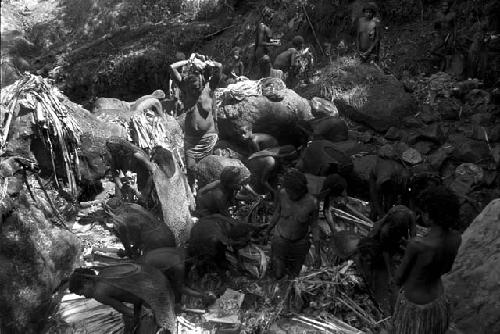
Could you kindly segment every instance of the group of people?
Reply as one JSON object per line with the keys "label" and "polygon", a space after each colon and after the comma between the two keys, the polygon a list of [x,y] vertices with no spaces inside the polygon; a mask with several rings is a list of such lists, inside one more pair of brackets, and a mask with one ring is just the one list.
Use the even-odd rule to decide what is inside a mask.
{"label": "group of people", "polygon": [[[306,144],[300,148],[280,144],[272,134],[254,133],[248,128],[243,129],[242,137],[250,143],[251,152],[245,162],[251,175],[246,177],[238,167],[223,168],[220,178],[197,191],[195,215],[201,220],[205,217],[216,215],[231,218],[231,207],[239,200],[254,200],[259,197],[273,201],[273,216],[265,230],[271,241],[271,259],[273,276],[277,279],[291,279],[300,274],[312,244],[316,253],[314,266],[321,266],[321,242],[324,237],[318,223],[322,212],[335,239],[336,225],[330,207],[343,207],[347,199],[349,179],[343,168],[349,165],[349,158],[339,153],[333,157],[322,153],[331,148],[332,136],[347,137],[347,126],[339,120],[328,117],[315,120],[314,129],[306,130]],[[393,332],[398,334],[411,333],[446,333],[449,316],[441,276],[451,269],[461,241],[460,234],[452,229],[458,220],[459,202],[451,191],[441,186],[433,186],[421,192],[414,211],[393,201],[388,205],[376,207],[378,219],[368,236],[357,240],[348,255],[356,258],[366,273],[384,272],[386,284],[396,292],[390,302],[393,312]],[[159,295],[179,303],[181,293],[187,293],[210,301],[212,296],[192,290],[184,285],[186,255],[183,250],[175,248],[159,248],[142,255],[133,268],[116,268],[100,274],[101,280],[96,280],[96,273],[89,269],[77,269],[70,280],[70,290],[109,305],[125,315],[133,317],[136,328],[139,323],[141,305],[146,304],[153,308],[157,326],[171,328],[174,303],[163,307],[153,292],[143,299],[108,282],[122,271],[140,269],[147,273],[149,278],[135,281],[138,286],[145,282],[145,289],[158,289]],[[230,61],[225,66],[202,55],[194,54],[187,60],[181,60],[170,65],[172,79],[179,89],[178,96],[184,116],[184,150],[189,185],[195,186],[195,165],[205,157],[212,154],[218,138],[214,91],[224,79],[229,83],[236,81],[246,73],[241,57],[241,49],[235,47]],[[283,77],[283,72],[287,72],[287,84],[293,87],[297,79],[297,59],[304,48],[304,39],[300,36],[294,37],[291,48],[278,55],[272,65],[268,50],[276,44],[266,23],[270,19],[268,11],[264,11],[264,21],[257,26],[253,65],[258,64],[259,77]],[[380,49],[380,23],[376,16],[376,6],[371,2],[363,8],[364,15],[359,21],[357,38],[360,57],[365,61],[377,61]],[[425,237],[416,237],[416,214],[429,230]],[[166,278],[161,278],[149,265],[166,273]],[[129,309],[123,302],[134,303],[134,310]]]}

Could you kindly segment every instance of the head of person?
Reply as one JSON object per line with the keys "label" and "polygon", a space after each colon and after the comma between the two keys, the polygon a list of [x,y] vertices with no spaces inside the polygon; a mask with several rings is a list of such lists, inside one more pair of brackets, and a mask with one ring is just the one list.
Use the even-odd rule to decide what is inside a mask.
{"label": "head of person", "polygon": [[449,10],[449,2],[447,1],[442,1],[441,6],[441,10],[443,13],[447,13]]}
{"label": "head of person", "polygon": [[189,96],[194,96],[198,97],[202,93],[204,86],[203,81],[203,77],[200,73],[194,72],[188,75],[184,80],[184,90],[186,95]]}
{"label": "head of person", "polygon": [[283,187],[291,200],[293,201],[297,201],[301,199],[308,193],[307,180],[304,174],[296,169],[289,169],[283,177]]}
{"label": "head of person", "polygon": [[269,76],[272,68],[271,59],[268,55],[264,55],[261,59],[260,62],[260,66],[261,74],[264,76]]}
{"label": "head of person", "polygon": [[304,45],[304,40],[302,36],[298,35],[293,38],[292,43],[293,47],[299,50],[303,49]]}
{"label": "head of person", "polygon": [[76,268],[70,276],[69,287],[70,292],[78,295],[82,295],[88,298],[94,298],[94,290],[96,275],[94,271],[90,269],[86,268]]}
{"label": "head of person", "polygon": [[343,177],[338,174],[331,174],[325,179],[320,193],[320,197],[327,197],[336,202],[340,202],[345,200],[347,196],[347,181]]}
{"label": "head of person", "polygon": [[376,14],[377,12],[377,6],[375,3],[371,2],[370,2],[366,4],[363,9],[363,13],[366,18],[371,20]]}
{"label": "head of person", "polygon": [[239,189],[241,186],[243,182],[244,177],[242,171],[242,169],[236,166],[226,166],[221,173],[220,180],[221,185],[226,189],[235,191]]}
{"label": "head of person", "polygon": [[240,60],[241,54],[241,48],[237,47],[236,47],[232,49],[231,54],[233,60],[238,61]]}
{"label": "head of person", "polygon": [[252,135],[252,131],[251,127],[247,126],[243,126],[242,128],[241,126],[241,135],[243,139],[250,139]]}
{"label": "head of person", "polygon": [[262,21],[267,24],[271,22],[273,13],[272,9],[266,6],[262,9]]}
{"label": "head of person", "polygon": [[460,204],[458,198],[451,190],[444,186],[433,186],[424,190],[418,199],[418,206],[421,211],[423,224],[426,226],[431,226],[435,225],[447,230],[456,228],[459,223],[459,216]]}

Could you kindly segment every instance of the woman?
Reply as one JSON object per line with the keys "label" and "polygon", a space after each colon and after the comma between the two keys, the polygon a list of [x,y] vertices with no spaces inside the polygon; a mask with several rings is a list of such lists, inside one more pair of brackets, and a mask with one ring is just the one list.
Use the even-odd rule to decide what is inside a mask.
{"label": "woman", "polygon": [[447,331],[449,323],[449,311],[441,276],[451,270],[461,242],[461,235],[453,229],[459,220],[459,202],[456,196],[447,188],[441,186],[429,188],[423,192],[419,200],[423,215],[422,220],[431,228],[425,237],[412,239],[408,244],[403,260],[396,273],[395,282],[401,289],[397,300],[393,317],[393,333],[402,334],[443,334]]}

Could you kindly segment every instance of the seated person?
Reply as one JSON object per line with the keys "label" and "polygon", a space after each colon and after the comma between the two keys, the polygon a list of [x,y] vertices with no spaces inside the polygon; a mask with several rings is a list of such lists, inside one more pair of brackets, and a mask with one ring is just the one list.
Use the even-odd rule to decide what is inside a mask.
{"label": "seated person", "polygon": [[[86,268],[77,268],[70,277],[69,288],[70,292],[92,298],[101,303],[110,306],[120,313],[124,315],[124,320],[133,318],[133,325],[137,330],[140,326],[142,304],[152,309],[157,328],[166,329],[174,334],[176,327],[176,319],[174,309],[174,294],[168,281],[160,271],[150,266],[129,263],[110,266],[101,269],[97,275],[94,270]],[[130,303],[134,305],[134,310],[128,307],[123,303]]]}
{"label": "seated person", "polygon": [[241,128],[243,132],[242,136],[249,144],[251,150],[251,154],[265,149],[274,147],[278,147],[278,141],[272,135],[264,133],[253,133],[250,127],[245,126]]}
{"label": "seated person", "polygon": [[273,69],[271,61],[271,58],[267,55],[265,55],[261,58],[260,63],[260,72],[259,79],[261,78],[265,78],[269,77],[274,78],[278,78],[282,80],[284,79],[284,74],[282,70],[277,69]]}
{"label": "seated person", "polygon": [[229,209],[234,203],[237,191],[240,189],[243,182],[242,169],[235,166],[228,166],[223,169],[219,180],[213,182],[205,186],[199,190],[196,200],[196,215],[199,217],[207,216],[213,214],[220,214],[226,216],[230,216]]}

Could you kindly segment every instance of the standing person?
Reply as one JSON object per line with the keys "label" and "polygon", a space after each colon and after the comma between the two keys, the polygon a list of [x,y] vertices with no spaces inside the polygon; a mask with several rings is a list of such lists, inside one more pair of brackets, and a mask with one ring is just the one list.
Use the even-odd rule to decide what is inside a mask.
{"label": "standing person", "polygon": [[454,11],[450,11],[449,1],[443,1],[441,4],[441,10],[438,12],[434,21],[435,36],[434,47],[430,52],[440,58],[440,70],[443,71],[447,69],[447,58],[454,54],[455,34],[455,21],[456,15]]}
{"label": "standing person", "polygon": [[297,77],[300,71],[299,56],[304,47],[304,40],[302,36],[298,35],[293,38],[292,43],[293,47],[279,54],[276,58],[274,62],[273,67],[287,73],[287,87],[292,88],[296,85],[297,81]]}
{"label": "standing person", "polygon": [[262,59],[265,55],[269,55],[269,47],[277,45],[271,41],[272,35],[272,31],[269,26],[271,22],[272,16],[272,10],[266,6],[262,11],[262,20],[257,26],[255,40],[254,52],[254,56],[252,62],[252,68],[256,65],[260,65]]}
{"label": "standing person", "polygon": [[395,282],[401,289],[397,300],[393,317],[393,333],[402,334],[444,334],[448,328],[450,315],[441,276],[448,273],[451,269],[461,243],[461,236],[454,228],[459,220],[459,202],[457,197],[447,188],[441,186],[429,188],[423,192],[419,200],[423,214],[423,221],[431,228],[425,237],[413,239],[408,243],[403,260],[396,273]]}
{"label": "standing person", "polygon": [[279,191],[276,202],[276,208],[270,223],[269,232],[274,229],[271,245],[271,259],[276,279],[280,279],[287,275],[291,278],[297,276],[300,272],[310,248],[309,232],[312,232],[316,253],[316,260],[315,265],[317,268],[321,264],[320,251],[320,232],[318,224],[318,215],[319,209],[317,200],[312,195],[308,193],[307,180],[304,174],[296,170],[292,169],[285,174],[283,180],[283,188]]}
{"label": "standing person", "polygon": [[379,59],[380,49],[381,31],[380,26],[381,24],[379,19],[375,16],[377,12],[377,5],[370,1],[363,9],[364,16],[359,19],[357,33],[357,41],[358,51],[362,61],[365,62],[377,62]]}
{"label": "standing person", "polygon": [[[184,126],[184,146],[189,185],[194,185],[194,173],[193,169],[196,163],[203,158],[211,154],[218,140],[218,133],[215,124],[213,112],[213,98],[211,92],[211,88],[217,84],[211,79],[210,84],[206,84],[201,71],[205,69],[207,65],[202,56],[196,56],[195,60],[183,60],[170,65],[173,80],[181,87],[183,105],[186,115]],[[193,62],[200,72],[192,71],[184,80],[177,69],[189,64]],[[220,71],[222,65],[213,61],[213,65]]]}
{"label": "standing person", "polygon": [[266,77],[277,78],[282,80],[284,79],[284,75],[283,71],[278,69],[273,69],[271,59],[268,55],[264,55],[261,59],[259,66],[260,70],[260,73],[259,78],[268,78]]}

